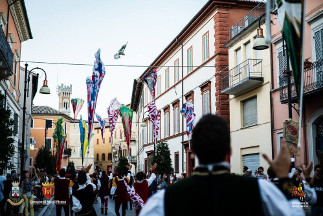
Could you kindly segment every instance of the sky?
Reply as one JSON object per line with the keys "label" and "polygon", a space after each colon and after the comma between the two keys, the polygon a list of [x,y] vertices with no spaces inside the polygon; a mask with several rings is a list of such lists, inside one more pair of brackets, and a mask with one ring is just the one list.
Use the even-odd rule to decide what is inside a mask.
{"label": "sky", "polygon": [[[91,76],[95,53],[100,47],[102,60],[105,65],[149,65],[176,36],[203,6],[208,0],[165,0],[161,1],[153,0],[93,0],[89,1],[81,0],[30,0],[25,1],[33,38],[23,43],[21,61],[28,61],[28,69],[39,67],[47,72],[48,85],[51,91],[51,95],[44,95],[37,93],[33,104],[37,106],[45,105],[58,109],[58,96],[56,91],[57,85],[63,84],[68,85],[72,84],[72,98],[82,98],[85,102],[80,113],[87,120],[86,91],[86,77]],[[107,108],[113,98],[117,98],[120,103],[129,104],[131,99],[133,80],[137,78],[145,71],[146,67],[118,67],[106,66],[106,74],[101,86],[98,98],[96,112],[106,119],[107,115]],[[90,64],[90,66],[74,66],[58,64],[41,64],[31,63],[31,61],[58,63],[66,62],[73,63]],[[113,56],[126,41],[128,44],[124,55],[116,61]],[[40,74],[39,83],[39,89],[42,85],[44,77],[41,71],[34,70]],[[25,62],[21,62],[21,66],[25,67]]]}

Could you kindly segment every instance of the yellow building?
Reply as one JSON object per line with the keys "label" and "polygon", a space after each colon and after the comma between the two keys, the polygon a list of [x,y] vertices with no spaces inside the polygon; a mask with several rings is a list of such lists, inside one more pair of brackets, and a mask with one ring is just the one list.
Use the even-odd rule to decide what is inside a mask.
{"label": "yellow building", "polygon": [[[229,67],[221,70],[221,77],[222,93],[229,94],[231,145],[232,149],[231,162],[231,171],[238,174],[242,173],[243,166],[247,166],[254,171],[260,166],[265,167],[265,174],[269,165],[260,154],[265,153],[270,157],[272,153],[270,95],[271,89],[271,73],[270,50],[257,51],[252,48],[257,32],[259,18],[264,12],[264,7],[261,9],[256,14],[254,9],[231,28],[229,40],[226,45],[229,49]],[[266,32],[263,18],[261,28]]]}
{"label": "yellow building", "polygon": [[[103,139],[102,140],[101,132],[101,128],[99,123],[94,124],[94,134],[93,138],[92,138],[94,142],[93,147],[94,145],[94,164],[97,171],[112,171],[112,148],[111,143],[112,145],[112,140],[108,122],[108,119],[106,119],[107,122],[105,126],[104,135]],[[104,143],[103,141],[104,138]]]}

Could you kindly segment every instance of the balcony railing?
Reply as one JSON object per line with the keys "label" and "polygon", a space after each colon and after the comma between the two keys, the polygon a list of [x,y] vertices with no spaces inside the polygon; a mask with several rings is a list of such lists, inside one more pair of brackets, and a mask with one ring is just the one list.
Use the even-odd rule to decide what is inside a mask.
{"label": "balcony railing", "polygon": [[265,13],[266,5],[266,3],[262,2],[260,2],[257,6],[253,8],[250,12],[241,19],[234,25],[231,28],[229,32],[230,39],[231,39],[237,35],[246,28],[259,18],[261,15]]}
{"label": "balcony railing", "polygon": [[[304,87],[303,91],[305,96],[315,93],[319,91],[323,90],[323,59],[320,60],[315,62],[311,64],[311,66],[304,69]],[[288,101],[287,79],[287,77],[283,75],[279,75],[280,93],[280,99],[281,103],[287,103]],[[292,74],[291,79],[291,97],[292,101],[296,101],[296,92],[294,84],[294,78]]]}
{"label": "balcony railing", "polygon": [[5,79],[6,79],[13,74],[12,69],[13,71],[13,54],[10,46],[4,33],[1,24],[0,27],[0,80]]}
{"label": "balcony railing", "polygon": [[248,59],[230,70],[226,68],[221,71],[221,85],[222,93],[233,95],[238,95],[247,91],[255,88],[259,86],[263,83],[262,70],[262,59]]}
{"label": "balcony railing", "polygon": [[137,156],[130,156],[130,162],[134,164],[135,163],[137,163]]}

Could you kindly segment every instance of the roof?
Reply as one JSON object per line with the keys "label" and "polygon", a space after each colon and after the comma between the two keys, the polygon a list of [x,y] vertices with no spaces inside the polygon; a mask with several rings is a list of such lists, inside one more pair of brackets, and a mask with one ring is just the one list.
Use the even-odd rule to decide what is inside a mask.
{"label": "roof", "polygon": [[51,107],[47,106],[32,106],[32,112],[31,112],[34,116],[34,114],[47,115],[59,115],[67,119],[72,120],[74,119],[69,116]]}

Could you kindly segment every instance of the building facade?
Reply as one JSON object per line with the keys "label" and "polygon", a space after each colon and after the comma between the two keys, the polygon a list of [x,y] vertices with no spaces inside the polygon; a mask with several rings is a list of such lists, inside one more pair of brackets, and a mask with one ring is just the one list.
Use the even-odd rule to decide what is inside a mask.
{"label": "building facade", "polygon": [[[304,56],[304,98],[302,132],[300,155],[296,157],[296,164],[299,165],[305,163],[323,164],[321,159],[323,152],[323,96],[322,92],[323,88],[323,37],[323,6],[321,1],[306,1],[305,10],[305,23]],[[274,156],[278,153],[280,148],[281,140],[283,136],[283,121],[288,119],[287,90],[287,78],[285,74],[287,63],[286,53],[283,48],[283,39],[280,31],[280,27],[277,19],[273,19],[273,25],[271,25],[272,43],[272,48],[273,74],[272,72],[273,82],[272,98],[273,104],[273,138]],[[293,107],[292,112],[292,118],[299,122],[299,109],[294,86],[292,83],[292,91],[291,91]],[[293,76],[291,78],[293,83]]]}
{"label": "building facade", "polygon": [[0,3],[0,76],[0,91],[5,97],[4,106],[11,111],[12,117],[14,121],[14,154],[12,158],[12,162],[15,166],[14,170],[20,170],[20,165],[21,165],[18,147],[21,142],[22,118],[20,114],[21,110],[21,102],[23,95],[23,89],[21,85],[24,81],[24,73],[21,73],[20,66],[21,52],[22,42],[33,38],[32,36],[27,13],[24,1],[17,1],[13,3],[11,1],[1,0]]}
{"label": "building facade", "polygon": [[194,168],[199,163],[191,149],[189,140],[185,133],[186,129],[186,122],[183,116],[179,115],[182,104],[188,101],[194,104],[194,111],[196,115],[195,123],[204,115],[208,113],[214,113],[224,118],[229,121],[229,108],[228,95],[221,93],[221,79],[220,72],[223,68],[228,66],[228,49],[223,45],[228,41],[229,35],[229,28],[247,14],[257,3],[251,2],[230,2],[230,4],[226,1],[209,1],[194,17],[154,61],[150,66],[134,83],[132,95],[131,108],[138,112],[138,116],[142,117],[142,121],[146,122],[147,127],[139,129],[138,138],[139,151],[138,166],[138,170],[147,171],[149,167],[150,158],[154,153],[154,147],[152,135],[152,126],[147,117],[147,105],[153,100],[147,86],[143,85],[142,81],[144,77],[152,68],[156,68],[158,75],[157,79],[155,104],[161,112],[161,120],[160,131],[158,141],[167,142],[169,147],[174,171],[176,175],[185,175],[189,176]]}
{"label": "building facade", "polygon": [[[229,39],[226,45],[229,49],[229,67],[222,70],[221,76],[222,93],[226,93],[230,95],[229,99],[230,113],[230,127],[232,152],[231,157],[231,172],[242,174],[243,166],[247,166],[250,169],[255,170],[262,165],[267,171],[268,164],[260,154],[265,153],[272,156],[271,125],[270,95],[271,85],[271,63],[270,58],[265,58],[270,55],[270,50],[252,50],[253,42],[256,38],[258,25],[259,17],[265,13],[266,3],[260,3],[231,27]],[[261,27],[266,33],[266,28],[263,20]]]}
{"label": "building facade", "polygon": [[87,161],[87,164],[92,164],[92,166],[89,172],[92,173],[94,172],[94,163],[94,139],[91,139],[90,143],[89,144],[89,155],[86,161],[86,155],[83,161],[83,165],[82,162],[81,144],[80,137],[79,123],[80,122],[72,120],[70,124],[70,142],[69,147],[71,150],[71,157],[68,159],[72,162],[74,162],[74,165],[76,170],[80,170],[85,166]]}
{"label": "building facade", "polygon": [[54,156],[56,153],[54,142],[53,135],[55,128],[55,124],[59,118],[63,118],[63,123],[62,123],[66,137],[66,139],[61,165],[62,168],[66,168],[68,164],[69,158],[71,155],[70,146],[69,148],[70,142],[70,122],[74,119],[50,107],[46,106],[32,106],[32,116],[30,134],[31,132],[30,139],[30,143],[34,143],[30,151],[30,165],[34,167],[36,157],[38,152],[38,149],[42,147],[46,147],[50,149]]}
{"label": "building facade", "polygon": [[62,84],[58,86],[57,87],[57,92],[59,99],[59,111],[69,116],[70,116],[71,112],[71,99],[72,89],[72,85],[67,86],[67,85]]}

